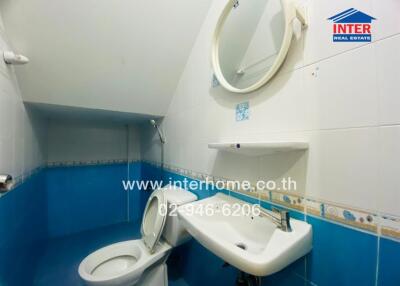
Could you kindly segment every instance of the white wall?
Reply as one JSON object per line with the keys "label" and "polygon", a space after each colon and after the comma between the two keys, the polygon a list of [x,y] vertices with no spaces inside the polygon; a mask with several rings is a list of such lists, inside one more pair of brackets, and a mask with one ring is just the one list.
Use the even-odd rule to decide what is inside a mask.
{"label": "white wall", "polygon": [[[21,94],[16,80],[14,68],[6,65],[3,60],[0,60],[0,174],[10,174],[17,178],[28,174],[34,169],[44,164],[46,122],[31,112],[27,110],[22,101]],[[6,50],[9,46],[7,37],[0,18],[0,51]],[[23,69],[23,66],[18,68]]]}
{"label": "white wall", "polygon": [[28,1],[2,0],[0,4],[2,14],[13,44],[17,51],[30,57],[31,63],[17,73],[24,100],[30,102],[43,103],[155,115],[160,116],[165,114],[199,29],[212,0],[177,0],[173,1],[157,0],[101,0],[91,1],[69,0],[32,0]]}
{"label": "white wall", "polygon": [[[165,155],[166,163],[193,170],[227,177],[256,179],[261,178],[278,178],[289,174],[301,182],[299,192],[307,196],[342,204],[396,215],[400,215],[400,198],[397,162],[400,158],[400,99],[399,95],[400,37],[400,2],[395,0],[348,0],[344,1],[312,0],[308,1],[310,24],[305,36],[293,42],[289,56],[279,74],[267,85],[258,91],[247,95],[232,94],[220,88],[211,89],[212,69],[210,63],[210,50],[212,35],[220,12],[226,0],[214,1],[195,43],[167,114],[162,124],[167,138]],[[306,140],[310,142],[310,152],[269,156],[257,159],[219,153],[207,149],[207,142],[230,140],[251,141],[286,140]],[[373,44],[354,43],[332,43],[332,27],[327,18],[352,7],[378,18],[373,24]],[[144,159],[159,161],[160,155],[155,132],[150,132],[147,136],[143,154]],[[250,121],[235,122],[235,105],[244,101],[250,101]]]}
{"label": "white wall", "polygon": [[142,159],[141,158],[141,132],[138,124],[130,124],[128,128],[128,157],[129,161],[133,161]]}
{"label": "white wall", "polygon": [[[128,160],[128,152],[130,160],[140,159],[140,154],[139,135],[134,126],[130,127],[128,133],[128,127],[125,125],[108,124],[103,122],[64,121],[56,120],[50,120],[48,128],[48,143],[47,162],[52,163],[58,162],[91,161],[124,160]],[[130,147],[128,151],[128,143]]]}

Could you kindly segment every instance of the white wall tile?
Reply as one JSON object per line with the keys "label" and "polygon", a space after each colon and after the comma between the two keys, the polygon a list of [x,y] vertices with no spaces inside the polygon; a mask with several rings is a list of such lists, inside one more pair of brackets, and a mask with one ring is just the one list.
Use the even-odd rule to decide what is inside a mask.
{"label": "white wall tile", "polygon": [[356,129],[318,131],[314,132],[310,138],[310,144],[308,164],[307,189],[306,191],[309,196],[351,206],[372,210],[376,210],[376,201],[378,193],[378,128],[358,128]]}
{"label": "white wall tile", "polygon": [[[6,51],[4,50],[9,50],[10,48],[5,38],[5,33],[3,32],[1,33],[0,34],[0,48],[1,52]],[[0,72],[1,72],[6,75],[7,75],[12,68],[12,67],[8,65],[4,62],[3,57],[0,58],[2,59],[0,62]]]}
{"label": "white wall tile", "polygon": [[20,174],[15,174],[14,153],[12,149],[13,149],[14,143],[13,145],[13,140],[10,138],[0,138],[0,159],[1,157],[0,164],[0,174],[9,174],[15,177],[16,176]]}
{"label": "white wall tile", "polygon": [[[28,171],[33,169],[35,164],[33,160],[34,155],[31,153],[35,152],[36,148],[35,140],[34,136],[35,136],[31,123],[26,113],[25,107],[23,106],[22,106],[18,108],[17,113],[18,115],[18,111],[20,111],[22,116],[20,120],[22,121],[23,131],[23,153],[22,151],[23,156],[23,160],[24,172],[28,172]],[[29,140],[26,139],[29,138]]]}
{"label": "white wall tile", "polygon": [[400,98],[399,94],[400,74],[399,70],[400,64],[400,35],[380,41],[375,44],[377,56],[377,71],[379,87],[379,106],[380,124],[388,125],[389,124],[396,124],[400,123]]}
{"label": "white wall tile", "polygon": [[400,19],[399,15],[400,7],[400,1],[396,0],[371,0],[372,2],[373,13],[372,15],[377,19],[374,23],[373,28],[375,32],[375,37],[374,35],[373,40],[377,40],[400,33]]}
{"label": "white wall tile", "polygon": [[[203,114],[202,116],[206,125],[207,133],[207,137],[209,141],[214,142],[224,140],[230,140],[237,139],[239,131],[244,126],[249,126],[249,121],[236,122],[235,117],[235,112],[236,104],[240,102],[248,101],[248,99],[241,97],[230,97],[230,99],[223,97],[215,96],[208,101],[206,106],[203,107]],[[250,112],[252,112],[252,108],[250,103]],[[252,116],[250,113],[250,118]]]}
{"label": "white wall tile", "polygon": [[129,146],[128,147],[128,156],[129,160],[136,160],[141,159],[141,155],[140,136],[140,129],[138,125],[130,125],[129,127],[128,142]]}
{"label": "white wall tile", "polygon": [[262,89],[258,96],[250,100],[251,110],[251,116],[247,130],[251,130],[269,132],[282,132],[289,131],[310,130],[313,126],[312,117],[314,110],[312,94],[305,91],[303,77],[303,70],[297,70],[293,72],[277,76],[272,82]]}
{"label": "white wall tile", "polygon": [[[222,1],[214,1],[193,48],[163,124],[167,139],[165,153],[166,163],[226,177],[234,177],[247,179],[290,175],[300,182],[300,193],[329,201],[372,210],[376,209],[379,192],[386,192],[385,188],[379,188],[378,164],[379,160],[379,101],[387,100],[387,105],[381,113],[387,117],[383,122],[398,123],[396,90],[397,73],[393,72],[388,76],[388,72],[397,69],[397,39],[385,40],[376,44],[352,43],[332,43],[332,24],[326,19],[346,9],[355,8],[379,19],[373,25],[374,39],[380,38],[378,22],[384,31],[396,18],[396,0],[386,6],[395,5],[390,10],[375,5],[380,5],[378,0],[374,2],[373,10],[371,0],[340,0],[336,1],[320,0],[308,0],[310,25],[300,42],[294,43],[290,58],[269,84],[257,91],[249,94],[232,94],[221,88],[211,88],[210,46],[215,23],[218,18]],[[303,154],[266,157],[258,160],[223,154],[207,148],[208,141],[245,141],[292,140],[305,140],[310,142],[310,150]],[[147,159],[160,160],[159,147],[155,143],[155,133],[144,140]],[[245,101],[250,101],[250,120],[235,122],[235,105]],[[379,9],[389,12],[392,19],[381,20]],[[379,210],[393,212],[393,206],[380,203]],[[390,167],[394,170],[396,160],[387,155]],[[377,65],[383,76],[377,79]],[[387,187],[389,196],[395,191]],[[383,59],[375,59],[378,53]]]}
{"label": "white wall tile", "polygon": [[322,61],[305,69],[305,73],[306,93],[311,94],[313,98],[312,102],[315,106],[314,120],[317,129],[324,129],[343,128],[367,126],[376,126],[378,122],[378,95],[377,88],[375,56],[374,46],[370,45],[344,53],[335,57]]}
{"label": "white wall tile", "polygon": [[5,138],[12,138],[14,130],[14,126],[15,120],[14,122],[15,104],[15,100],[7,89],[3,89],[4,85],[8,82],[4,75],[0,73],[0,127],[2,131],[0,133],[0,137]]}
{"label": "white wall tile", "polygon": [[128,154],[127,143],[127,127],[123,125],[110,125],[98,123],[72,122],[54,121],[50,121],[48,128],[48,139],[47,143],[48,147],[47,159],[49,162],[91,160],[98,160],[127,159]]}
{"label": "white wall tile", "polygon": [[211,173],[219,177],[226,178],[241,180],[246,180],[251,182],[255,182],[258,178],[258,174],[257,170],[259,162],[258,158],[249,156],[240,155],[228,152],[217,152],[215,157],[211,165]]}
{"label": "white wall tile", "polygon": [[308,155],[308,151],[294,151],[292,152],[279,153],[261,157],[260,159],[259,172],[259,180],[267,181],[271,180],[275,182],[278,188],[282,188],[281,180],[290,178],[292,180],[296,183],[296,189],[291,185],[291,189],[285,190],[283,189],[278,189],[280,190],[302,195],[306,195],[306,186]]}
{"label": "white wall tile", "polygon": [[[139,126],[140,134],[140,138],[141,158],[144,160],[149,160],[159,162],[161,162],[161,147],[157,132],[149,123],[144,123]],[[172,154],[171,150],[167,150],[168,146],[173,146],[167,144],[171,141],[169,141],[169,136],[167,133],[167,143],[165,147],[165,151],[166,157],[170,154]],[[167,128],[162,128],[165,129]]]}
{"label": "white wall tile", "polygon": [[4,33],[5,28],[4,30],[4,24],[2,18],[0,20],[0,32],[3,33]]}
{"label": "white wall tile", "polygon": [[[1,61],[0,66],[0,127],[2,131],[0,134],[0,173],[5,173],[10,174],[16,177],[28,172],[37,167],[43,164],[45,155],[43,149],[45,138],[45,122],[33,114],[28,115],[27,111],[24,106],[14,72],[14,67],[5,65],[4,61]],[[0,50],[8,49],[8,45],[4,30],[0,32]]]}
{"label": "white wall tile", "polygon": [[[9,120],[9,123],[14,126],[13,135],[14,140],[13,145],[10,149],[13,149],[14,155],[14,171],[13,175],[16,176],[24,173],[29,170],[25,168],[25,145],[31,145],[33,140],[33,139],[28,136],[25,132],[26,120],[23,113],[25,110],[21,104],[15,101],[14,105],[13,112],[14,113],[11,120]],[[41,161],[36,162],[39,166],[43,161],[43,157]]]}
{"label": "white wall tile", "polygon": [[393,126],[389,127],[380,127],[380,143],[379,162],[380,178],[377,194],[378,210],[382,212],[400,216],[400,181],[399,177],[400,163],[400,126]]}

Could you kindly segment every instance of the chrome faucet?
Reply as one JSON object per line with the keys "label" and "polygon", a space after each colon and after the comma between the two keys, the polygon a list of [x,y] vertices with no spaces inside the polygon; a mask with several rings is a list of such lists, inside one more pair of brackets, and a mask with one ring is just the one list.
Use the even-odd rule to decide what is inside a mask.
{"label": "chrome faucet", "polygon": [[272,219],[272,220],[278,227],[280,229],[285,232],[291,232],[292,230],[290,224],[290,216],[289,211],[276,208],[272,207],[272,211],[268,211],[260,207],[260,217],[266,217]]}

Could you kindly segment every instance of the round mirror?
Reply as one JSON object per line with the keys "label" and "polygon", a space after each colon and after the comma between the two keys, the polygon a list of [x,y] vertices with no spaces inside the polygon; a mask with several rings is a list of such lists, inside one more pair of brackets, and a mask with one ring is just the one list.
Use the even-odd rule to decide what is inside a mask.
{"label": "round mirror", "polygon": [[221,85],[230,91],[240,93],[245,93],[253,91],[259,88],[270,80],[279,69],[285,58],[289,49],[291,40],[293,33],[292,22],[296,17],[296,13],[300,13],[294,6],[291,0],[229,0],[219,19],[215,32],[213,41],[212,60],[215,74]]}

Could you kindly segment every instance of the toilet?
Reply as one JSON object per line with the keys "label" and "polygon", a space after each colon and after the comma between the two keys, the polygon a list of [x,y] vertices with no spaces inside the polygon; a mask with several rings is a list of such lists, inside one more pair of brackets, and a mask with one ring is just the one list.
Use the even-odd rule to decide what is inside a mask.
{"label": "toilet", "polygon": [[196,195],[177,187],[168,185],[153,192],[147,202],[143,217],[141,228],[142,239],[121,242],[113,244],[100,249],[92,253],[88,256],[80,263],[78,271],[80,276],[84,281],[86,285],[101,286],[130,286],[134,285],[143,286],[167,286],[168,282],[166,261],[172,248],[187,242],[191,237],[182,226],[179,221],[177,214],[172,212],[176,207],[197,200]]}

